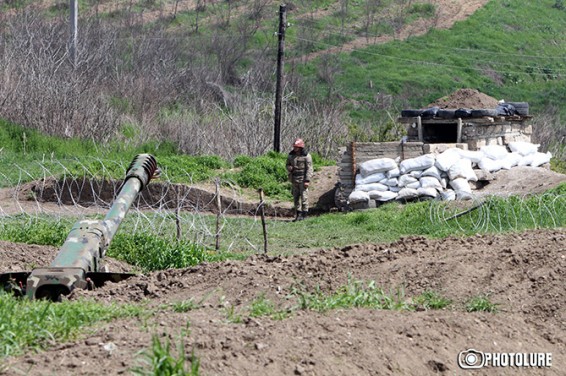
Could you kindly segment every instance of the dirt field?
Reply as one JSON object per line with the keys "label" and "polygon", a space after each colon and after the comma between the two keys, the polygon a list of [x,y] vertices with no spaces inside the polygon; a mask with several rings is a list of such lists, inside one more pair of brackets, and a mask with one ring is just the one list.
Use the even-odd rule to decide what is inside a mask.
{"label": "dirt field", "polygon": [[[147,321],[123,320],[103,325],[72,343],[56,345],[45,352],[6,360],[7,375],[122,375],[139,361],[138,352],[149,347],[152,334],[167,335],[176,343],[182,330],[189,322],[191,333],[187,340],[187,354],[194,350],[201,363],[201,375],[466,375],[563,375],[566,359],[566,291],[563,286],[566,275],[566,230],[539,230],[503,236],[477,236],[466,239],[451,238],[437,242],[419,237],[406,238],[392,244],[348,246],[342,249],[319,250],[307,255],[287,257],[255,257],[243,262],[228,262],[202,265],[191,269],[166,271],[137,277],[90,292],[81,292],[79,296],[104,302],[146,302],[148,309],[192,299],[202,303],[199,308],[185,313],[174,313],[171,308],[162,308]],[[293,287],[299,286],[312,292],[317,285],[326,293],[335,291],[347,282],[349,275],[353,280],[374,281],[387,292],[403,288],[406,300],[433,289],[454,302],[445,310],[404,312],[363,309],[335,310],[323,314],[300,309],[286,319],[278,321],[267,317],[252,318],[249,313],[250,304],[262,294],[280,308],[295,306],[298,300],[289,297]],[[493,368],[473,371],[459,369],[457,361],[458,353],[471,348],[485,352],[552,353],[552,368],[546,369]],[[1,243],[0,268],[46,263],[57,252],[54,248]],[[499,305],[497,313],[468,313],[463,306],[467,299],[481,294],[489,294],[490,300]],[[229,322],[229,311],[242,316],[242,323]]]}

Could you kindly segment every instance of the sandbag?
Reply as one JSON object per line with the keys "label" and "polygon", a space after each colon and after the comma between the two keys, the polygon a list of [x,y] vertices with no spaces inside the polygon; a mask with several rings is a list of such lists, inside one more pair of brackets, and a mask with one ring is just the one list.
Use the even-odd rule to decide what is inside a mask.
{"label": "sandbag", "polygon": [[368,193],[363,191],[354,191],[349,195],[348,200],[348,202],[354,204],[352,203],[367,202],[370,200]]}
{"label": "sandbag", "polygon": [[375,173],[363,178],[361,174],[356,174],[355,183],[356,185],[369,184],[378,182],[386,178],[386,177],[384,173]]}
{"label": "sandbag", "polygon": [[407,159],[403,161],[399,164],[399,169],[402,175],[416,170],[425,170],[434,165],[435,161],[435,157],[431,154],[427,154],[415,158]]}
{"label": "sandbag", "polygon": [[450,189],[440,192],[441,199],[445,201],[452,201],[456,199],[456,194],[453,190]]}
{"label": "sandbag", "polygon": [[500,160],[505,158],[509,152],[507,151],[506,147],[499,145],[484,145],[486,146],[482,146],[480,150],[483,152],[486,157],[491,159],[494,160]]}
{"label": "sandbag", "polygon": [[369,184],[355,185],[355,191],[362,191],[367,192],[376,190],[379,191],[386,191],[389,189],[386,185],[379,183],[373,183]]}
{"label": "sandbag", "polygon": [[441,183],[438,179],[431,176],[425,176],[420,178],[420,186],[423,188],[433,188],[439,190],[437,191],[442,191],[443,189]]}
{"label": "sandbag", "polygon": [[475,151],[468,150],[456,149],[461,158],[469,159],[471,161],[476,164],[485,156],[483,152],[481,150]]}
{"label": "sandbag", "polygon": [[448,171],[450,167],[456,163],[461,158],[459,153],[456,148],[451,148],[446,150],[440,154],[436,157],[435,166],[441,171]]}
{"label": "sandbag", "polygon": [[418,197],[418,193],[416,189],[408,188],[404,188],[399,191],[397,198],[396,196],[397,201],[398,200],[407,200],[414,199]]}
{"label": "sandbag", "polygon": [[531,164],[532,167],[538,167],[546,163],[549,163],[551,158],[552,158],[552,154],[550,152],[544,153],[542,153],[538,152],[534,154],[534,156],[533,160]]}
{"label": "sandbag", "polygon": [[486,157],[485,157],[478,163],[478,167],[483,170],[487,172],[494,172],[498,171],[502,169],[502,162],[499,160],[494,160],[490,158]]}
{"label": "sandbag", "polygon": [[377,159],[373,159],[360,164],[360,173],[363,178],[376,173],[388,171],[397,167],[396,163],[393,159],[389,158],[381,158]]}
{"label": "sandbag", "polygon": [[381,181],[380,182],[380,183],[388,186],[389,187],[394,186],[398,186],[398,179],[396,178],[391,178],[387,179],[387,178]]}
{"label": "sandbag", "polygon": [[449,184],[456,193],[461,192],[459,191],[471,193],[471,187],[467,180],[464,178],[456,178],[458,179],[451,180]]}
{"label": "sandbag", "polygon": [[435,166],[431,166],[431,167],[427,169],[421,174],[421,178],[424,177],[433,177],[439,180],[441,179],[440,172],[440,170]]}
{"label": "sandbag", "polygon": [[389,170],[386,172],[386,176],[389,178],[395,178],[400,176],[400,171],[398,167],[394,167],[396,168]]}
{"label": "sandbag", "polygon": [[389,191],[380,192],[382,191],[372,191],[368,193],[371,199],[378,200],[376,201],[384,202],[389,201],[394,199],[399,195],[395,192]]}
{"label": "sandbag", "polygon": [[418,181],[410,183],[405,186],[407,188],[417,189],[421,186],[420,181],[416,180]]}
{"label": "sandbag", "polygon": [[511,152],[515,152],[518,153],[523,156],[529,155],[538,152],[538,148],[540,147],[540,144],[535,144],[528,142],[524,142],[518,141],[516,142],[510,142],[508,145]]}
{"label": "sandbag", "polygon": [[449,179],[452,180],[459,178],[464,178],[468,181],[477,181],[478,179],[475,173],[472,168],[472,162],[468,159],[463,158],[449,168],[448,173]]}
{"label": "sandbag", "polygon": [[418,192],[419,197],[430,197],[435,198],[438,196],[438,192],[437,189],[433,188],[427,188],[421,187],[417,189],[417,194]]}
{"label": "sandbag", "polygon": [[519,161],[517,165],[518,166],[529,166],[531,165],[535,158],[535,154],[528,154],[530,155],[523,156]]}
{"label": "sandbag", "polygon": [[402,188],[403,187],[407,186],[408,184],[413,183],[418,181],[419,180],[407,174],[403,174],[405,175],[401,175],[398,179],[398,186]]}

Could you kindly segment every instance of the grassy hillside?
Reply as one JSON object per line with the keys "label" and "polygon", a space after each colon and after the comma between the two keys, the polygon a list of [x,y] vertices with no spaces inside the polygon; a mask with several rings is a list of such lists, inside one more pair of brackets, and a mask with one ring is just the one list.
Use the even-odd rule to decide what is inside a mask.
{"label": "grassy hillside", "polygon": [[[68,1],[4,2],[0,36],[5,39],[4,70],[0,80],[0,117],[54,135],[94,139],[101,143],[120,142],[136,146],[152,142],[172,142],[181,153],[219,155],[232,160],[238,155],[262,155],[271,149],[272,137],[274,77],[277,46],[278,2],[270,0],[210,1],[80,1],[79,54],[75,69],[62,69],[66,63]],[[435,2],[318,0],[289,2],[287,16],[285,113],[282,142],[285,149],[297,134],[306,138],[314,151],[331,158],[338,146],[352,140],[398,140],[405,131],[395,120],[402,108],[421,107],[460,88],[474,88],[499,99],[528,102],[535,119],[535,140],[564,160],[566,127],[561,120],[566,115],[564,78],[566,11],[563,1],[493,0],[466,20],[457,23],[449,30],[434,30],[439,11]],[[352,52],[336,52],[335,47],[352,48],[352,40],[398,37],[407,27],[418,24],[429,31],[425,35],[364,47],[353,47]],[[37,36],[28,44],[29,35]]]}

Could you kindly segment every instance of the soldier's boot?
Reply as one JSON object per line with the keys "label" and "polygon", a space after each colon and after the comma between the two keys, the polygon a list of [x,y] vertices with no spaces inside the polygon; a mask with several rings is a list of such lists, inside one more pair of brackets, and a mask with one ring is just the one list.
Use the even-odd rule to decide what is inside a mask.
{"label": "soldier's boot", "polygon": [[308,211],[303,211],[302,213],[301,220],[302,220],[306,219],[308,215]]}
{"label": "soldier's boot", "polygon": [[293,218],[292,222],[300,221],[301,219],[302,212],[300,211],[296,211],[296,215],[294,219]]}

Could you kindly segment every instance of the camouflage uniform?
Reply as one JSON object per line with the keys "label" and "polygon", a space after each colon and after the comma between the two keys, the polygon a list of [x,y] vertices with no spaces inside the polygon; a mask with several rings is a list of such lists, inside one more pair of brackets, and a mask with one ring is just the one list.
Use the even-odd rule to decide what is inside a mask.
{"label": "camouflage uniform", "polygon": [[297,215],[297,219],[301,219],[305,217],[309,209],[308,194],[308,189],[304,185],[305,182],[309,183],[312,178],[313,173],[312,156],[303,148],[301,148],[296,151],[294,150],[289,153],[286,164],[289,178],[292,185],[292,192],[294,200],[294,205]]}

